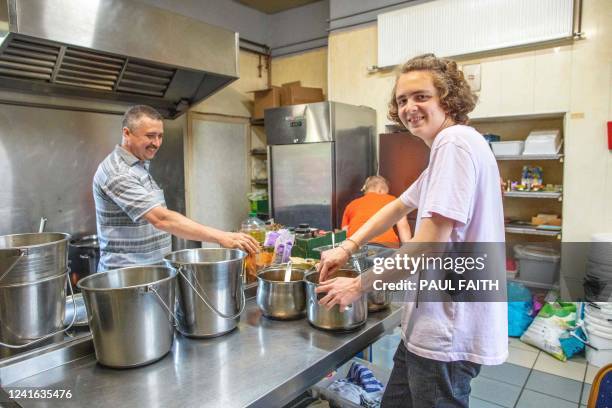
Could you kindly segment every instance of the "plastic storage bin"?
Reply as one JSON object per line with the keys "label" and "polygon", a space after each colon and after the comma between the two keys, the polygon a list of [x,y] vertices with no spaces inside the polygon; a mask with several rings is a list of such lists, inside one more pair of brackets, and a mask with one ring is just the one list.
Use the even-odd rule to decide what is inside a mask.
{"label": "plastic storage bin", "polygon": [[523,151],[524,145],[524,141],[502,141],[498,142],[491,142],[490,144],[492,149],[495,156],[506,156],[521,155]]}
{"label": "plastic storage bin", "polygon": [[524,148],[523,155],[553,155],[558,153],[561,146],[561,142],[559,130],[543,130],[539,131],[532,131],[526,139]]}
{"label": "plastic storage bin", "polygon": [[519,280],[545,284],[551,284],[555,283],[557,277],[557,273],[559,269],[560,257],[559,252],[551,248],[535,245],[514,245],[514,251],[515,257],[518,261]]}

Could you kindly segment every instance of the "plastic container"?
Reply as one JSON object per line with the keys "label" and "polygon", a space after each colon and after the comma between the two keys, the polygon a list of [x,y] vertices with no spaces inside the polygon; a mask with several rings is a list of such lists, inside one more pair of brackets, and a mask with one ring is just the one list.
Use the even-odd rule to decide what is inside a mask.
{"label": "plastic container", "polygon": [[520,155],[523,153],[524,143],[523,141],[502,141],[498,142],[491,142],[490,144],[492,149],[495,156],[511,156]]}
{"label": "plastic container", "polygon": [[248,234],[254,237],[260,244],[264,244],[266,230],[265,223],[258,218],[256,212],[251,212],[246,220],[242,222],[240,231]]}
{"label": "plastic container", "polygon": [[553,155],[558,153],[561,146],[561,142],[559,130],[550,130],[532,131],[526,139],[523,155]]}
{"label": "plastic container", "polygon": [[598,349],[596,350],[590,347],[586,347],[586,358],[589,363],[598,367],[602,367],[608,364],[612,361],[612,335],[607,334],[593,328],[585,328],[587,339],[591,345]]}
{"label": "plastic container", "polygon": [[515,245],[514,250],[515,258],[518,262],[519,274],[521,280],[546,284],[553,284],[556,280],[559,268],[560,258],[559,252],[551,248],[534,245]]}

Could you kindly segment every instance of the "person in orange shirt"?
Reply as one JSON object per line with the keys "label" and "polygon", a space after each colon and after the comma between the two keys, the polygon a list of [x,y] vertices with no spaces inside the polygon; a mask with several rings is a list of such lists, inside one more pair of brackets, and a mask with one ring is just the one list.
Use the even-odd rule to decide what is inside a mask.
{"label": "person in orange shirt", "polygon": [[[397,199],[392,195],[388,194],[389,190],[389,183],[383,176],[370,176],[366,180],[362,190],[365,195],[350,202],[345,209],[342,221],[342,228],[347,230],[347,238],[349,238],[376,213],[387,204]],[[406,242],[411,239],[411,231],[407,219],[404,217],[395,225],[399,234],[399,239],[393,228],[391,228],[369,241],[387,246],[397,247],[400,242]]]}

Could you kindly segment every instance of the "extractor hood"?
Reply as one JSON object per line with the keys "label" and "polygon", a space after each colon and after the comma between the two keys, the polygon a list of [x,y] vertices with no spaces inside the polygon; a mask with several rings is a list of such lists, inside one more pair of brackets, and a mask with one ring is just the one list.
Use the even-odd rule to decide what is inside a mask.
{"label": "extractor hood", "polygon": [[85,100],[152,105],[168,118],[175,118],[192,106],[238,78],[238,37],[237,33],[141,3],[127,0],[0,0],[0,90],[8,90],[15,94],[26,93],[43,97],[76,97]]}

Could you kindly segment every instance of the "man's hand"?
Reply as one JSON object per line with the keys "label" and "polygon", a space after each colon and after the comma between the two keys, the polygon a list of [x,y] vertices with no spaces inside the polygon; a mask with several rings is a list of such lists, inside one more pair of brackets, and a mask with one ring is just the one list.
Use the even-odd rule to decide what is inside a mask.
{"label": "man's hand", "polygon": [[241,249],[252,255],[258,252],[259,248],[258,242],[251,236],[247,234],[243,233],[223,232],[218,239],[218,243],[222,246],[226,248],[234,248]]}
{"label": "man's hand", "polygon": [[349,258],[347,251],[339,247],[338,247],[325,251],[321,255],[321,261],[316,266],[317,270],[320,274],[319,282],[324,281],[334,272],[340,268],[345,265]]}
{"label": "man's hand", "polygon": [[328,293],[324,297],[320,299],[318,303],[329,310],[336,304],[338,304],[341,312],[345,311],[346,307],[363,295],[360,276],[353,278],[338,277],[321,283],[315,290],[316,293]]}

